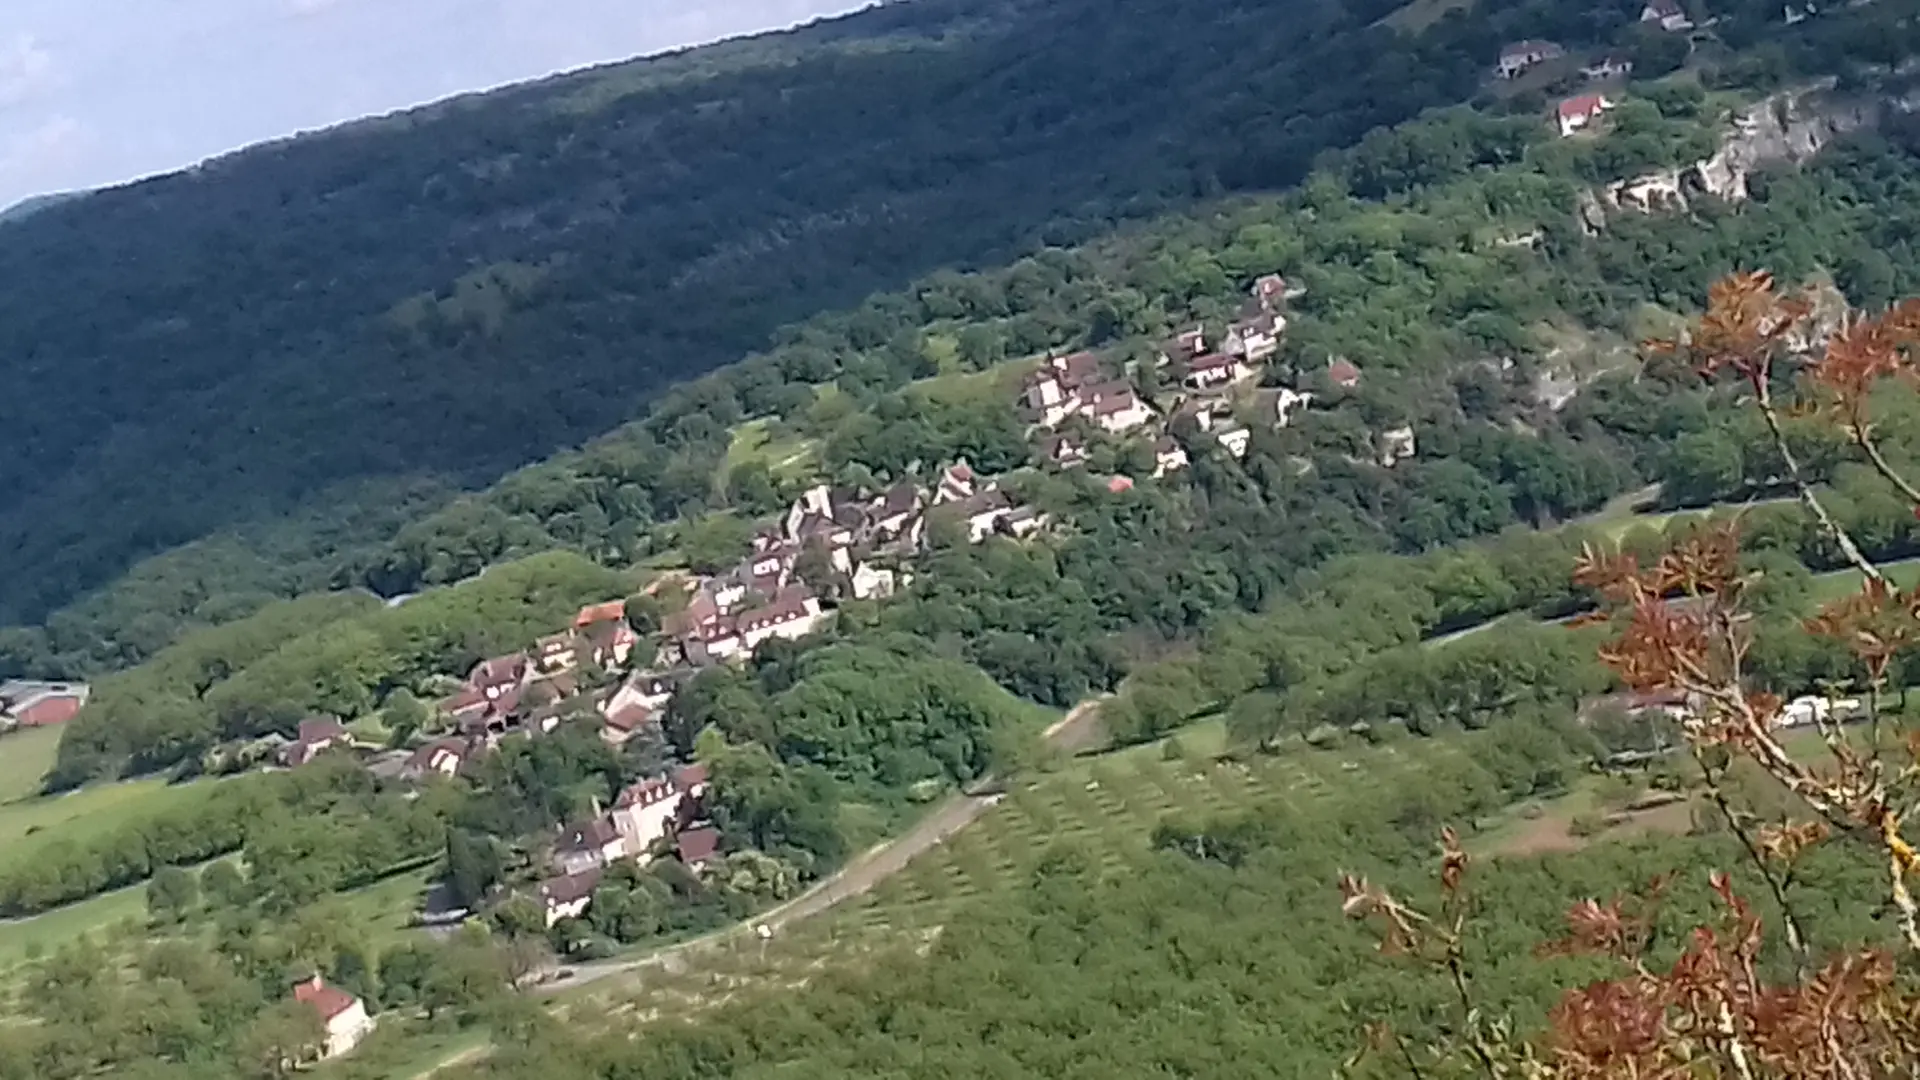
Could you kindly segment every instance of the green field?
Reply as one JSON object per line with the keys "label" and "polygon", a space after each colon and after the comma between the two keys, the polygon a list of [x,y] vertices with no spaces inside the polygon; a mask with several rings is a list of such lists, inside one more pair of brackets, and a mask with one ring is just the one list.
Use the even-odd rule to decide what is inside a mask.
{"label": "green field", "polygon": [[770,430],[771,420],[759,419],[743,423],[734,428],[724,463],[718,475],[721,482],[734,469],[750,462],[760,462],[777,475],[804,475],[814,464],[816,448],[810,440],[794,436],[774,438]]}
{"label": "green field", "polygon": [[[1814,576],[1809,595],[1817,602],[1826,602],[1859,590],[1863,578],[1859,571],[1850,569]],[[1881,569],[1891,583],[1902,590],[1909,589],[1920,583],[1920,558],[1881,564]]]}
{"label": "green field", "polygon": [[0,737],[0,805],[31,798],[38,793],[42,780],[53,765],[62,730],[56,726],[24,730]]}
{"label": "green field", "polygon": [[28,919],[0,922],[0,972],[4,972],[32,958],[34,948],[48,953],[87,934],[98,934],[127,922],[142,930],[146,927],[146,894],[144,885],[138,885],[102,895]]}
{"label": "green field", "polygon": [[1374,25],[1384,25],[1407,33],[1418,33],[1437,22],[1451,11],[1468,11],[1474,6],[1474,0],[1411,0],[1411,2],[1382,18]]}
{"label": "green field", "polygon": [[92,786],[64,795],[26,799],[0,805],[0,864],[28,859],[47,847],[81,844],[111,832],[125,823],[151,818],[155,814],[185,806],[205,797],[213,786],[208,782],[172,786],[163,780],[153,779]]}

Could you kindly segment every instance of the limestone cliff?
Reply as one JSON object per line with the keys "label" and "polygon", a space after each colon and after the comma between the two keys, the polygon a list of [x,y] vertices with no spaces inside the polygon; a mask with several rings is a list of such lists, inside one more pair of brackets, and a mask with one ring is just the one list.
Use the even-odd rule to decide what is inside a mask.
{"label": "limestone cliff", "polygon": [[1748,198],[1748,178],[1764,167],[1805,162],[1846,134],[1878,127],[1891,112],[1913,112],[1920,99],[1912,94],[1847,95],[1837,92],[1832,78],[1818,83],[1774,94],[1735,115],[1716,153],[1708,159],[1645,174],[1606,186],[1580,200],[1580,220],[1590,230],[1601,228],[1608,213],[1626,211],[1649,212],[1686,209],[1692,199],[1708,196],[1735,202]]}

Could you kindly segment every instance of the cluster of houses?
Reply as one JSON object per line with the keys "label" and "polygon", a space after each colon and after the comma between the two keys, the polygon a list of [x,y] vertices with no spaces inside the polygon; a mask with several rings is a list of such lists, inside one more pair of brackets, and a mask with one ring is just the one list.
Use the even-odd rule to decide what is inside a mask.
{"label": "cluster of houses", "polygon": [[[1616,708],[1630,716],[1657,715],[1677,723],[1697,716],[1704,702],[1694,696],[1680,690],[1653,690],[1649,691],[1624,691],[1604,696],[1589,703],[1582,713],[1589,713],[1596,707]],[[1773,721],[1775,728],[1792,729],[1830,723],[1845,723],[1861,717],[1864,704],[1857,698],[1835,698],[1817,695],[1802,695],[1785,703]]]}
{"label": "cluster of houses", "polygon": [[709,776],[704,765],[690,765],[634,784],[621,791],[610,809],[597,807],[591,819],[562,827],[555,840],[552,862],[556,875],[540,883],[535,891],[548,927],[586,913],[604,870],[620,862],[646,864],[670,854],[696,873],[703,871],[719,853],[720,832],[707,820],[704,802]]}
{"label": "cluster of houses", "polygon": [[[926,547],[928,522],[933,515],[950,515],[974,544],[1000,533],[1024,538],[1044,525],[1042,515],[1017,503],[995,480],[981,477],[964,460],[942,470],[929,491],[905,479],[877,494],[819,484],[803,493],[786,514],[753,536],[749,556],[729,572],[696,581],[684,607],[662,621],[666,640],[656,663],[668,667],[698,667],[744,659],[770,639],[798,639],[814,631],[830,616],[821,599],[823,592],[859,599],[884,599],[911,580],[908,563]],[[805,555],[817,552],[812,581],[805,580]]]}
{"label": "cluster of houses", "polygon": [[[1186,328],[1155,348],[1151,364],[1175,389],[1161,396],[1172,419],[1189,419],[1193,428],[1216,443],[1235,459],[1246,456],[1253,432],[1240,420],[1246,400],[1255,402],[1254,412],[1282,428],[1315,399],[1311,391],[1282,386],[1248,391],[1279,352],[1286,326],[1285,303],[1302,292],[1277,274],[1267,274],[1252,282],[1247,303],[1216,339],[1205,325]],[[1168,433],[1169,424],[1110,360],[1096,351],[1048,357],[1024,382],[1019,406],[1037,440],[1036,457],[1044,464],[1063,469],[1080,468],[1090,459],[1091,439],[1102,436],[1151,438],[1156,480],[1191,463],[1185,448]],[[1324,375],[1329,385],[1351,390],[1361,383],[1361,370],[1348,359],[1330,358]],[[1411,429],[1392,433],[1391,448],[1382,455],[1387,464],[1412,455]],[[1114,476],[1108,486],[1117,492],[1132,487],[1131,477]]]}
{"label": "cluster of houses", "polygon": [[[1493,71],[1495,77],[1504,80],[1518,79],[1534,69],[1563,60],[1569,55],[1564,47],[1552,41],[1529,39],[1506,45],[1498,55]],[[1590,127],[1618,103],[1614,97],[1604,92],[1590,91],[1562,99],[1555,106],[1553,120],[1559,136],[1568,138]],[[1678,0],[1646,0],[1639,14],[1639,22],[1668,33],[1684,33],[1693,30],[1696,24]],[[1634,62],[1620,53],[1608,53],[1583,65],[1579,73],[1594,84],[1610,83],[1631,74]]]}

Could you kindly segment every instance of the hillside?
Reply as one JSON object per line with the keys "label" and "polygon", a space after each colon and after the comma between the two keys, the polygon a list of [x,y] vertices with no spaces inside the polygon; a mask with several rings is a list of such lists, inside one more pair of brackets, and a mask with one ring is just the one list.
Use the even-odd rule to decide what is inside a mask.
{"label": "hillside", "polygon": [[[628,420],[655,391],[766,345],[775,329],[942,267],[980,263],[1232,187],[1282,184],[1301,176],[1315,152],[1472,90],[1485,52],[1438,36],[1412,43],[1366,27],[1388,5],[1232,0],[1198,18],[1173,0],[1137,0],[1121,12],[1091,0],[916,0],[803,29],[575,75],[245,151],[195,170],[61,203],[8,226],[0,252],[0,393],[10,417],[0,436],[0,552],[35,571],[0,582],[0,622],[31,622],[118,576],[139,559],[218,532],[272,552],[258,577],[279,591],[325,583],[332,553],[383,533],[385,521],[319,544],[302,525],[261,538],[286,511],[319,506],[332,518],[391,503],[395,484],[439,497]],[[1348,79],[1325,81],[1312,58],[1333,49],[1356,57]]]}

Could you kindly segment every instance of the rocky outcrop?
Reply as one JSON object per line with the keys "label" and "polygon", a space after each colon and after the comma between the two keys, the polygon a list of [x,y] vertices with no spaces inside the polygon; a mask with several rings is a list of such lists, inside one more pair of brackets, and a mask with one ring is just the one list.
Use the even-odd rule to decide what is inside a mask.
{"label": "rocky outcrop", "polygon": [[1633,211],[1647,213],[1687,209],[1693,199],[1709,197],[1738,202],[1749,197],[1748,182],[1753,173],[1768,166],[1803,163],[1846,134],[1878,127],[1888,113],[1914,111],[1913,96],[1846,97],[1835,92],[1835,80],[1829,80],[1773,95],[1734,116],[1730,130],[1713,157],[1687,165],[1660,170],[1609,185],[1582,202],[1580,220],[1590,230],[1601,228],[1609,212]]}

